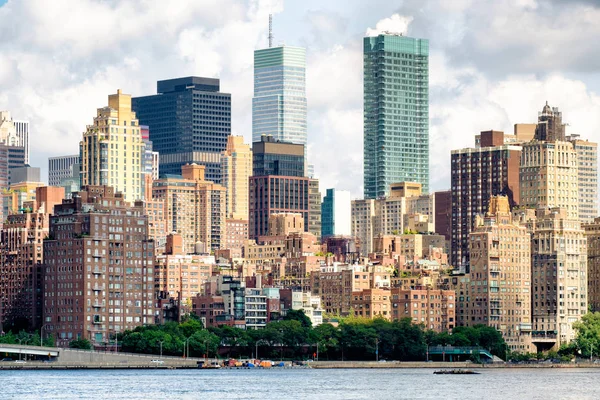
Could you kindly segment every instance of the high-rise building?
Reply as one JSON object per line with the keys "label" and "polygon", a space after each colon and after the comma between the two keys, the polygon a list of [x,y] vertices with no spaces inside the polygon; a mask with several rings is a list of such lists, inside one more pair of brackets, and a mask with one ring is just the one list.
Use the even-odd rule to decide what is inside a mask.
{"label": "high-rise building", "polygon": [[588,269],[588,302],[592,312],[600,312],[600,217],[596,217],[593,222],[583,225],[587,240],[587,247],[588,251],[587,255]]}
{"label": "high-rise building", "polygon": [[532,208],[549,208],[560,207],[567,211],[569,218],[579,218],[579,178],[577,153],[572,142],[567,142],[564,132],[566,127],[562,122],[562,115],[557,108],[550,108],[547,103],[539,115],[534,140],[523,144],[520,169],[520,192],[521,198],[520,205]]}
{"label": "high-rise building", "polygon": [[351,196],[349,191],[338,190],[331,188],[326,190],[326,194],[321,205],[321,222],[322,226],[321,233],[322,237],[351,235]]}
{"label": "high-rise building", "polygon": [[507,196],[493,196],[489,203],[489,209],[484,218],[478,216],[475,226],[470,234],[469,246],[470,254],[470,305],[465,323],[468,326],[483,324],[493,327],[501,333],[511,351],[522,352],[532,352],[536,350],[531,340],[532,329],[531,306],[531,269],[530,234],[525,227],[513,222]]}
{"label": "high-rise building", "polygon": [[[166,231],[170,233],[178,233],[183,239],[187,253],[199,252],[207,252],[224,248],[225,244],[226,230],[225,205],[226,197],[226,188],[205,179],[205,165],[190,164],[182,166],[181,175],[165,175],[160,179],[153,182],[153,198],[164,202],[164,212],[166,220]],[[196,248],[196,244],[200,244],[200,249]]]}
{"label": "high-rise building", "polygon": [[252,174],[252,151],[249,145],[245,144],[242,136],[229,136],[227,142],[227,149],[221,154],[222,184],[227,189],[226,208],[226,212],[227,224],[225,244],[224,248],[230,249],[233,257],[241,257],[244,240],[248,239],[248,224],[249,215],[248,211],[249,179]]}
{"label": "high-rise building", "polygon": [[179,174],[183,165],[195,163],[206,167],[206,179],[221,184],[221,168],[220,164],[221,152],[226,150],[228,136],[231,134],[231,94],[220,92],[220,79],[203,78],[192,76],[181,78],[157,81],[157,95],[132,98],[132,106],[141,124],[149,126],[150,139],[153,143],[153,150],[159,152],[160,164],[160,172],[164,174]]}
{"label": "high-rise building", "polygon": [[19,147],[24,147],[24,163],[29,165],[30,159],[30,150],[29,127],[29,122],[21,120],[13,120],[9,111],[0,111],[0,143],[10,146]]}
{"label": "high-rise building", "polygon": [[424,221],[427,229],[414,229],[420,232],[430,232],[434,230],[435,203],[433,194],[425,195],[421,194],[421,184],[416,182],[400,182],[390,185],[389,196],[376,199],[351,200],[351,235],[359,239],[360,245],[360,253],[366,256],[374,250],[374,238],[380,235],[396,235],[401,234],[411,226],[411,217],[420,216]]}
{"label": "high-rise building", "polygon": [[[18,147],[2,144],[0,142],[0,188],[8,188],[11,182],[12,170],[24,166],[25,154],[24,147]],[[7,215],[3,211],[6,206],[1,196],[0,197],[0,228]]]}
{"label": "high-rise building", "polygon": [[278,141],[304,145],[304,150],[306,155],[307,135],[307,110],[306,87],[306,51],[303,47],[279,46],[254,51],[254,92],[252,114],[252,142],[259,142],[262,135],[269,135]]}
{"label": "high-rise building", "polygon": [[443,235],[446,239],[450,243],[452,230],[452,193],[450,189],[446,191],[441,191],[433,193],[434,197],[434,231],[439,234]]}
{"label": "high-rise building", "polygon": [[304,145],[280,142],[269,136],[262,136],[260,142],[253,143],[253,175],[250,179],[249,204],[249,238],[256,240],[268,232],[269,215],[276,213],[301,213],[305,220],[305,230],[319,237],[321,233],[320,204],[320,196],[318,186],[318,181],[304,176]]}
{"label": "high-rise building", "polygon": [[[60,186],[64,179],[74,178],[73,169],[75,164],[79,164],[80,162],[79,155],[69,155],[65,156],[48,157],[48,184],[51,186]],[[75,177],[79,180],[79,174]]]}
{"label": "high-rise building", "polygon": [[160,298],[168,299],[169,298],[179,299],[180,303],[184,303],[201,293],[205,282],[211,277],[213,268],[215,265],[215,257],[210,255],[190,254],[186,254],[181,236],[176,234],[170,234],[167,238],[167,242],[164,254],[156,255],[155,282],[155,289]]}
{"label": "high-rise building", "polygon": [[30,142],[29,125],[30,127],[29,121],[18,120],[14,120],[15,127],[17,136],[19,139],[20,146],[24,147],[25,151],[25,164],[28,165],[30,164]]}
{"label": "high-rise building", "polygon": [[0,295],[2,299],[2,307],[0,307],[0,321],[4,331],[12,328],[16,330],[27,329],[34,329],[42,325],[42,309],[43,277],[42,269],[43,253],[42,244],[48,233],[48,213],[31,212],[9,215],[6,219],[1,231],[0,262]]}
{"label": "high-rise building", "polygon": [[113,342],[115,334],[143,325],[155,324],[154,289],[154,243],[148,239],[147,222],[141,201],[130,207],[121,193],[115,193],[114,188],[107,186],[88,186],[85,191],[74,194],[72,199],[64,200],[62,204],[56,206],[54,215],[50,217],[49,236],[43,243],[44,267],[44,295],[43,312],[44,334],[53,335],[58,346],[67,346],[74,339],[89,339],[95,346]]}
{"label": "high-rise building", "polygon": [[227,149],[221,154],[222,176],[222,184],[227,190],[226,215],[228,219],[248,220],[248,201],[249,177],[252,176],[252,151],[249,145],[245,144],[242,136],[229,136],[227,140]]}
{"label": "high-rise building", "polygon": [[550,209],[538,209],[533,223],[531,251],[532,295],[533,341],[540,351],[554,347],[556,348],[575,339],[576,333],[572,324],[580,319],[588,311],[588,288],[587,241],[579,220],[570,216],[566,209],[552,208]]}
{"label": "high-rise building", "polygon": [[132,202],[143,198],[143,162],[145,147],[141,134],[139,124],[135,114],[131,108],[131,95],[123,94],[119,88],[116,94],[108,95],[108,106],[98,109],[92,125],[88,125],[80,145],[81,175],[81,186],[110,186],[123,193],[125,201]]}
{"label": "high-rise building", "polygon": [[577,155],[578,177],[578,207],[579,219],[583,222],[592,222],[598,215],[598,156],[597,143],[583,140],[577,135],[569,135],[566,139],[571,142]]}
{"label": "high-rise building", "polygon": [[386,196],[392,183],[404,181],[421,182],[424,194],[428,192],[429,184],[429,105],[428,99],[429,65],[429,40],[411,38],[396,34],[381,34],[375,37],[364,37],[364,198],[369,199]]}
{"label": "high-rise building", "polygon": [[451,151],[452,227],[451,250],[451,264],[468,273],[469,253],[469,235],[473,227],[477,215],[486,213],[489,208],[489,201],[492,196],[507,195],[510,206],[520,205],[519,170],[522,146],[505,144],[502,132],[496,131],[481,132],[481,148],[467,148]]}

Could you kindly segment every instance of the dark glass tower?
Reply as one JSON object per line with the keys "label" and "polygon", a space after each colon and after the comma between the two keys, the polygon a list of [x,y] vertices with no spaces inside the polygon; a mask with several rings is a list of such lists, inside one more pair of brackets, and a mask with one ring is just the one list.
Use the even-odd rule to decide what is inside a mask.
{"label": "dark glass tower", "polygon": [[189,163],[196,163],[206,166],[206,179],[217,183],[221,183],[220,153],[226,149],[227,138],[231,133],[231,94],[220,92],[220,81],[216,79],[196,77],[185,77],[157,82],[157,95],[132,98],[132,107],[136,114],[140,124],[149,126],[153,150],[160,153],[160,174],[180,174],[182,166]]}

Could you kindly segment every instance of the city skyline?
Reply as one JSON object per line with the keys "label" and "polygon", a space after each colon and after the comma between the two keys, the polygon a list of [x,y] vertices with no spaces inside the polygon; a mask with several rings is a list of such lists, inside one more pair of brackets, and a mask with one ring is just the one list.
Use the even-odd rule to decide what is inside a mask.
{"label": "city skyline", "polygon": [[[31,122],[31,165],[42,167],[45,178],[48,157],[76,153],[78,141],[90,116],[107,95],[120,88],[136,97],[155,94],[155,81],[190,75],[221,78],[222,90],[232,94],[232,134],[243,135],[250,144],[253,50],[267,47],[268,13],[274,13],[274,43],[307,48],[308,154],[322,186],[351,191],[353,198],[362,198],[362,38],[385,30],[405,32],[409,36],[430,40],[430,128],[432,177],[430,191],[449,189],[450,150],[472,145],[472,135],[488,129],[510,131],[513,123],[533,123],[540,105],[547,100],[561,109],[571,124],[566,130],[597,142],[600,123],[600,79],[594,71],[595,61],[587,58],[596,45],[590,38],[599,30],[583,16],[600,15],[600,9],[586,2],[574,2],[567,7],[557,2],[516,1],[499,4],[440,3],[407,1],[399,6],[378,0],[369,7],[359,1],[297,4],[290,2],[231,2],[232,8],[204,4],[182,5],[159,14],[134,3],[127,7],[110,3],[81,2],[81,9],[73,10],[59,3],[56,8],[70,24],[68,29],[56,29],[51,13],[37,15],[34,2],[8,2],[0,7],[0,33],[8,39],[0,45],[0,85],[5,89],[0,95],[0,108]],[[106,45],[95,40],[100,29],[113,29],[115,54],[95,58],[94,52],[103,53]],[[140,25],[163,27],[149,30],[118,27],[116,22],[138,12]],[[79,23],[88,12],[115,17],[107,26]],[[559,37],[552,33],[553,20],[562,21],[563,29]],[[29,20],[36,28],[32,37],[21,30]],[[577,30],[584,32],[576,44],[569,46]],[[335,145],[340,157],[328,157],[328,150]],[[43,77],[32,65],[47,65]],[[72,110],[67,117],[59,111],[68,106]],[[147,43],[139,43],[140,34],[147,35]]]}

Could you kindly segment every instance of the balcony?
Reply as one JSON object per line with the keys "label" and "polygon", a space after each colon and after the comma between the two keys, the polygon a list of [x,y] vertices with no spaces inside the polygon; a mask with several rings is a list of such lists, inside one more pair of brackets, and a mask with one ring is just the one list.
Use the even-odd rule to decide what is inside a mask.
{"label": "balcony", "polygon": [[100,302],[96,302],[91,306],[95,308],[100,308],[105,307],[105,304],[99,303]]}
{"label": "balcony", "polygon": [[95,286],[91,289],[96,292],[100,292],[100,291],[104,290],[104,287],[103,287],[99,285],[93,285]]}

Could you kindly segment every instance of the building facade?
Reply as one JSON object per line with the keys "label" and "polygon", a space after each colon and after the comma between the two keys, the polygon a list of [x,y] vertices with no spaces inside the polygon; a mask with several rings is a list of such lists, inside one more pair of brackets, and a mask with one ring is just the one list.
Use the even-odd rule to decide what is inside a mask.
{"label": "building facade", "polygon": [[592,312],[600,312],[600,217],[596,217],[593,222],[583,225],[586,234],[588,254],[587,253],[588,271],[588,302]]}
{"label": "building facade", "polygon": [[98,186],[107,185],[115,188],[117,192],[123,193],[125,200],[130,203],[143,198],[143,157],[145,150],[138,121],[135,114],[131,108],[131,96],[123,93],[119,89],[116,94],[108,95],[108,106],[98,109],[92,125],[88,125],[80,145],[80,157],[81,163],[80,182],[81,186],[97,185]]}
{"label": "building facade", "polygon": [[598,215],[598,167],[597,144],[586,140],[582,140],[578,135],[569,135],[566,140],[571,142],[577,156],[578,178],[578,208],[579,218],[582,222],[587,223],[592,222]]}
{"label": "building facade", "polygon": [[9,215],[1,230],[0,263],[0,295],[2,299],[0,310],[0,321],[3,331],[27,329],[35,329],[41,326],[42,322],[43,264],[43,242],[49,231],[49,214],[32,212]]}
{"label": "building facade", "polygon": [[[214,183],[205,179],[205,165],[192,164],[181,167],[181,175],[166,175],[153,183],[153,199],[163,202],[167,232],[181,234],[188,253],[209,251],[224,248],[226,235],[226,223],[225,212],[226,190],[223,186]],[[197,248],[196,244],[200,245],[200,249]]]}
{"label": "building facade", "polygon": [[479,217],[473,230],[470,235],[469,245],[470,255],[470,297],[471,305],[465,324],[469,326],[483,324],[493,327],[501,333],[511,351],[524,353],[536,351],[532,342],[531,287],[531,267],[530,234],[525,227],[513,222],[507,196],[493,196],[490,201],[490,207],[484,218]]}
{"label": "building facade", "polygon": [[43,321],[45,328],[44,333],[55,337],[58,346],[67,346],[71,340],[84,338],[90,340],[97,347],[113,341],[115,334],[143,325],[154,324],[155,319],[154,294],[154,243],[148,239],[147,220],[140,202],[130,207],[122,195],[109,186],[89,186],[86,191],[79,192],[70,199],[55,207],[55,214],[50,217],[49,236],[43,243],[44,273]]}
{"label": "building facade", "polygon": [[179,174],[183,165],[195,163],[206,166],[206,179],[221,184],[221,152],[226,150],[228,137],[231,133],[231,94],[220,92],[220,81],[216,79],[196,77],[188,77],[157,81],[157,95],[132,98],[132,104],[141,124],[149,126],[151,140],[153,144],[153,150],[159,153],[160,163],[160,172],[166,174]]}
{"label": "building facade", "polygon": [[64,179],[75,179],[79,180],[79,172],[77,167],[77,176],[74,175],[74,169],[75,165],[80,163],[79,155],[69,155],[65,156],[48,157],[48,184],[51,186],[61,186]]}
{"label": "building facade", "polygon": [[415,181],[422,184],[423,192],[427,193],[429,186],[429,47],[428,40],[411,38],[394,34],[381,34],[375,37],[364,37],[363,61],[364,68],[364,199],[372,199],[388,195],[391,183],[405,181]]}
{"label": "building facade", "polygon": [[477,215],[485,214],[489,208],[489,200],[492,196],[501,195],[507,195],[511,208],[520,204],[519,170],[522,148],[518,146],[505,144],[502,132],[496,131],[481,132],[481,147],[456,150],[451,151],[452,230],[451,243],[451,264],[464,271],[468,272],[469,258],[469,235],[473,227]]}
{"label": "building facade", "polygon": [[252,105],[252,142],[259,142],[262,135],[269,135],[279,141],[303,145],[305,152],[307,143],[307,110],[306,87],[306,52],[304,48],[288,46],[278,46],[254,51],[254,93]]}
{"label": "building facade", "polygon": [[572,325],[588,312],[588,285],[587,240],[579,220],[569,216],[568,210],[557,208],[552,209],[539,209],[536,213],[531,248],[533,340],[539,350],[559,346],[564,343],[569,343],[577,337]]}
{"label": "building facade", "polygon": [[351,196],[349,191],[342,191],[331,188],[326,190],[326,194],[321,205],[321,233],[322,237],[351,235]]}

